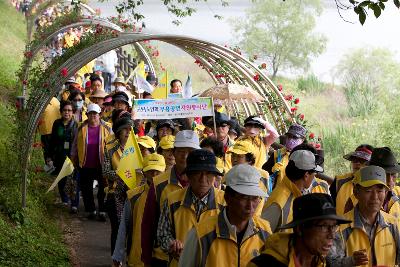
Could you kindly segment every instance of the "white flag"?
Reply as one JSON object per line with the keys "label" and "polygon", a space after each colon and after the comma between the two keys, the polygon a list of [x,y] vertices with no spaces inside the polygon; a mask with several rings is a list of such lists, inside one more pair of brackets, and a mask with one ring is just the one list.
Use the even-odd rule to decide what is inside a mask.
{"label": "white flag", "polygon": [[188,74],[187,80],[184,86],[183,91],[183,98],[191,98],[193,94],[192,89],[192,85],[191,76]]}
{"label": "white flag", "polygon": [[151,94],[154,91],[154,87],[144,78],[136,72],[135,75],[135,83],[139,92],[141,92],[145,91]]}

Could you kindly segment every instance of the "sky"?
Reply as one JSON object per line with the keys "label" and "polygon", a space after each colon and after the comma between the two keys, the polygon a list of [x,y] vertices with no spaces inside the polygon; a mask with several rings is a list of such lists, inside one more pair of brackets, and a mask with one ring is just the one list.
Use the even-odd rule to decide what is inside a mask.
{"label": "sky", "polygon": [[[336,82],[334,68],[342,57],[353,49],[366,46],[375,47],[386,47],[395,53],[397,59],[400,60],[399,46],[400,42],[400,11],[389,1],[386,8],[377,20],[371,13],[363,27],[359,22],[356,15],[351,11],[342,11],[342,17],[355,23],[350,23],[343,20],[339,15],[333,0],[324,0],[324,10],[320,17],[315,18],[317,25],[315,31],[322,33],[326,36],[328,40],[325,52],[317,58],[312,59],[312,66],[310,71],[326,82]],[[219,1],[211,0],[194,4],[197,12],[190,17],[183,19],[181,26],[176,26],[171,22],[176,18],[168,13],[161,0],[147,0],[140,10],[146,17],[146,33],[164,33],[185,35],[213,42],[222,45],[234,43],[232,28],[228,22],[229,17],[239,19],[245,16],[246,9],[251,5],[251,0],[230,0],[230,7],[222,7]],[[102,10],[102,16],[116,15],[115,7],[117,1],[108,1],[101,3],[91,0],[88,5]],[[222,21],[214,18],[214,13],[223,16]],[[283,73],[290,76],[299,74],[298,72],[294,73],[290,72]],[[348,0],[342,0],[343,4]]]}

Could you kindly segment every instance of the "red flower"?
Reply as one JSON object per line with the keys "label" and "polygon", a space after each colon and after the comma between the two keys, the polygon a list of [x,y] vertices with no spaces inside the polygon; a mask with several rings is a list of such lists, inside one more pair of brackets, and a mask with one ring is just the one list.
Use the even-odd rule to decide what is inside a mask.
{"label": "red flower", "polygon": [[316,149],[320,149],[321,147],[322,146],[318,143],[316,143],[315,146]]}
{"label": "red flower", "polygon": [[266,69],[267,66],[266,63],[262,63],[261,66],[262,69]]}
{"label": "red flower", "polygon": [[68,69],[67,68],[63,68],[63,70],[62,68],[60,73],[63,77],[67,77],[68,75]]}
{"label": "red flower", "polygon": [[254,80],[255,81],[259,81],[260,79],[260,77],[258,73],[256,75],[255,74],[253,78]]}
{"label": "red flower", "polygon": [[310,139],[312,139],[316,136],[315,135],[314,133],[310,133],[309,136]]}
{"label": "red flower", "polygon": [[287,95],[283,98],[286,100],[291,101],[293,99],[293,95]]}
{"label": "red flower", "polygon": [[46,88],[50,85],[46,82],[44,83],[43,84],[43,88]]}
{"label": "red flower", "polygon": [[21,106],[19,101],[16,101],[15,105],[16,109],[20,109]]}
{"label": "red flower", "polygon": [[295,113],[297,111],[297,107],[292,107],[291,110],[292,113]]}
{"label": "red flower", "polygon": [[283,90],[283,86],[280,84],[278,84],[278,90],[281,91]]}
{"label": "red flower", "polygon": [[24,54],[25,57],[30,58],[31,58],[33,54],[32,53],[31,51],[26,51]]}
{"label": "red flower", "polygon": [[27,80],[23,80],[22,83],[23,85],[27,85],[28,81],[27,83]]}
{"label": "red flower", "polygon": [[297,98],[294,100],[294,104],[298,104],[300,102],[299,98]]}
{"label": "red flower", "polygon": [[304,114],[300,114],[299,117],[300,120],[304,120]]}
{"label": "red flower", "polygon": [[43,172],[43,168],[39,166],[36,166],[35,169],[35,173]]}
{"label": "red flower", "polygon": [[194,63],[196,64],[200,64],[201,63],[199,59],[196,59]]}

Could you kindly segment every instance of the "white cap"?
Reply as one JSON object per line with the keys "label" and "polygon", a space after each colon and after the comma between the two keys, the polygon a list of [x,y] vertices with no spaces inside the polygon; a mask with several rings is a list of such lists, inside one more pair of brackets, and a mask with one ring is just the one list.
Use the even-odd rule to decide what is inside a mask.
{"label": "white cap", "polygon": [[317,172],[323,172],[323,168],[315,163],[315,156],[311,151],[307,150],[299,150],[292,152],[291,156],[290,154],[289,160],[292,160],[297,168],[303,170],[313,170]]}
{"label": "white cap", "polygon": [[98,113],[99,114],[101,113],[101,109],[99,105],[91,103],[91,104],[88,105],[87,113],[94,112]]}
{"label": "white cap", "polygon": [[174,147],[187,147],[196,149],[200,149],[199,142],[198,134],[191,130],[182,130],[177,133],[175,138]]}
{"label": "white cap", "polygon": [[266,197],[267,195],[259,186],[260,178],[261,180],[261,175],[258,170],[254,167],[250,165],[246,164],[240,164],[233,167],[226,173],[225,177],[226,181],[226,185],[233,189],[235,191],[241,194],[251,196],[255,196]]}

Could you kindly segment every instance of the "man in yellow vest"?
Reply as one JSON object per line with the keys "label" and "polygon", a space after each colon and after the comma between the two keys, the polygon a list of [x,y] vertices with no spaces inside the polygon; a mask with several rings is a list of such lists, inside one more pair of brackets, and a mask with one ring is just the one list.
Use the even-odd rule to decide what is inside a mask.
{"label": "man in yellow vest", "polygon": [[273,155],[267,161],[262,167],[262,168],[270,174],[270,180],[274,187],[282,181],[285,174],[285,169],[288,163],[289,153],[297,146],[303,143],[306,137],[307,130],[302,126],[298,124],[294,124],[289,127],[288,132],[284,136],[285,143],[283,148],[276,150]]}
{"label": "man in yellow vest", "polygon": [[332,198],[328,194],[318,193],[306,194],[295,199],[293,205],[293,220],[280,228],[293,228],[293,233],[275,233],[267,239],[264,250],[261,255],[253,259],[247,267],[252,267],[275,266],[273,267],[288,266],[295,267],[306,266],[321,267],[326,266],[326,260],[325,258],[333,244],[334,239],[339,225],[351,222],[337,215]]}
{"label": "man in yellow vest", "polygon": [[[267,155],[270,145],[275,142],[279,135],[275,128],[268,122],[259,117],[255,116],[251,116],[246,118],[244,122],[245,132],[243,137],[239,137],[237,141],[242,140],[246,140],[252,143],[254,147],[255,164],[253,165],[257,168],[261,168],[267,160]],[[262,130],[266,130],[267,136],[262,136]]]}
{"label": "man in yellow vest", "polygon": [[125,251],[127,256],[128,266],[133,267],[138,267],[145,266],[141,260],[141,224],[145,203],[149,189],[153,183],[153,178],[165,171],[166,165],[163,156],[153,153],[143,158],[143,174],[146,179],[146,183],[133,189],[127,191],[127,200],[125,203],[120,225],[119,226],[117,239],[114,251],[112,257],[114,266],[121,266],[124,261]]}
{"label": "man in yellow vest", "polygon": [[383,168],[371,165],[361,169],[354,174],[354,194],[358,202],[355,208],[343,216],[347,219],[354,222],[342,225],[338,234],[335,240],[335,244],[328,257],[328,262],[333,266],[397,266],[400,262],[400,245],[399,222],[396,218],[388,214],[381,210],[383,204],[388,190],[386,183],[386,174]]}
{"label": "man in yellow vest", "polygon": [[156,242],[156,231],[158,223],[160,211],[162,210],[163,204],[169,193],[187,187],[189,182],[184,172],[186,167],[186,159],[190,152],[200,148],[199,143],[199,139],[196,133],[190,130],[183,130],[176,134],[174,145],[174,155],[176,163],[171,169],[153,178],[154,182],[152,187],[150,187],[145,206],[142,223],[142,234],[141,238],[142,254],[142,260],[146,266],[167,266],[169,257],[160,249],[160,245]]}
{"label": "man in yellow vest", "polygon": [[217,175],[221,175],[216,166],[216,156],[211,152],[204,149],[199,149],[191,152],[188,157],[185,172],[189,182],[189,187],[170,193],[164,203],[157,229],[157,238],[164,252],[168,253],[170,257],[170,262],[169,266],[178,266],[178,261],[184,246],[183,242],[185,241],[187,233],[197,224],[211,216],[218,215],[224,204],[224,192],[213,187]]}
{"label": "man in yellow vest", "polygon": [[272,192],[263,208],[262,217],[263,218],[270,222],[272,231],[277,231],[280,226],[287,223],[292,220],[292,207],[294,199],[305,194],[311,193],[312,186],[316,173],[324,171],[318,164],[317,166],[315,154],[311,151],[307,150],[296,150],[290,154],[289,161],[286,168],[286,174],[282,181]]}
{"label": "man in yellow vest", "polygon": [[224,267],[241,266],[247,266],[251,259],[259,255],[267,238],[271,233],[269,223],[254,214],[261,200],[266,194],[259,187],[260,174],[254,167],[246,164],[241,164],[233,167],[226,175],[226,184],[225,199],[227,206],[218,215],[209,217],[194,227],[187,235],[184,249],[179,261],[179,266],[185,267],[212,266]]}
{"label": "man in yellow vest", "polygon": [[334,182],[330,187],[330,191],[335,202],[337,212],[342,215],[353,208],[355,203],[355,199],[353,196],[353,176],[356,171],[363,167],[367,165],[371,157],[373,147],[367,144],[363,144],[358,146],[355,151],[349,153],[343,156],[343,158],[351,162],[351,167],[352,171],[348,173],[336,176]]}

